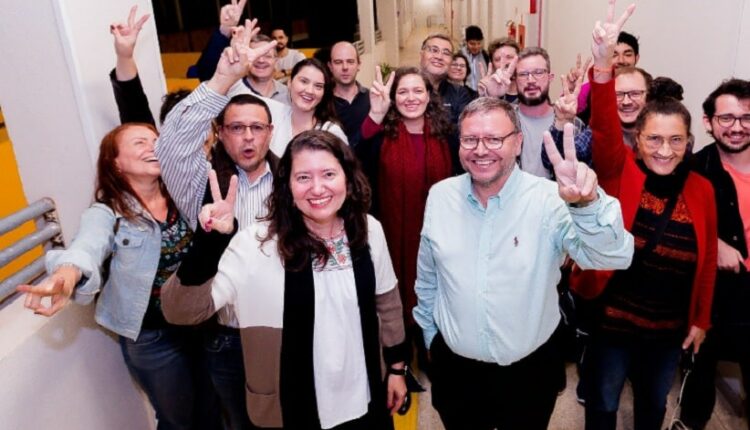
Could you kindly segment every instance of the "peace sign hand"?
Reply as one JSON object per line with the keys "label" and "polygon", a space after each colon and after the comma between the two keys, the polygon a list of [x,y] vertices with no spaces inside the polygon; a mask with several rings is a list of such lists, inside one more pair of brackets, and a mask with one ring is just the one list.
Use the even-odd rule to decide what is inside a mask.
{"label": "peace sign hand", "polygon": [[381,124],[387,113],[390,107],[391,102],[390,95],[395,75],[394,71],[390,73],[385,83],[384,84],[380,66],[376,66],[375,79],[369,91],[370,105],[370,111],[369,116],[376,124]]}
{"label": "peace sign hand", "polygon": [[232,35],[232,28],[238,25],[241,16],[247,0],[231,0],[231,3],[222,7],[220,13],[220,25],[219,30],[225,37],[230,38]]}
{"label": "peace sign hand", "polygon": [[485,96],[496,97],[503,97],[508,91],[512,83],[512,78],[515,72],[515,68],[518,60],[515,57],[508,65],[506,68],[497,70],[493,72],[494,67],[489,68],[488,73],[480,82],[481,90]]}
{"label": "peace sign hand", "polygon": [[214,75],[207,84],[211,89],[221,94],[226,94],[231,86],[240,79],[246,76],[253,62],[259,57],[264,55],[276,46],[277,41],[265,42],[253,48],[249,47],[251,39],[261,30],[256,26],[257,19],[250,20],[246,18],[244,26],[240,26],[232,28],[232,38],[229,47],[225,48],[221,56]]}
{"label": "peace sign hand", "polygon": [[614,19],[615,5],[616,0],[609,0],[607,16],[605,22],[596,21],[592,34],[592,53],[595,65],[599,68],[606,68],[611,66],[614,50],[619,33],[635,9],[635,3],[628,6],[625,11],[615,23]]}
{"label": "peace sign hand", "polygon": [[584,163],[577,161],[574,140],[575,127],[569,123],[564,125],[563,143],[564,159],[560,154],[554,143],[553,138],[547,130],[544,134],[544,146],[554,170],[559,189],[559,195],[567,204],[585,205],[597,199],[597,177],[595,172]]}
{"label": "peace sign hand", "polygon": [[565,83],[570,81],[568,76],[564,75],[561,78],[563,91],[563,95],[557,99],[553,106],[555,118],[554,119],[554,125],[558,130],[563,128],[565,124],[574,121],[577,113],[578,101],[578,97],[581,89],[583,75],[579,76],[574,82],[573,90],[571,91]]}
{"label": "peace sign hand", "polygon": [[238,178],[235,174],[231,177],[226,198],[222,198],[221,192],[218,182],[216,171],[211,169],[209,173],[209,182],[213,203],[204,205],[199,214],[198,220],[202,228],[207,232],[214,230],[223,234],[231,234],[234,230],[234,209],[238,185]]}
{"label": "peace sign hand", "polygon": [[592,57],[588,57],[585,63],[582,64],[581,54],[579,53],[577,56],[576,63],[575,67],[572,67],[569,72],[565,81],[563,81],[563,88],[567,84],[569,91],[573,92],[579,79],[582,81],[592,62]]}
{"label": "peace sign hand", "polygon": [[127,24],[117,23],[110,24],[110,31],[114,38],[115,51],[117,56],[123,58],[132,58],[138,36],[144,24],[151,15],[147,14],[136,20],[135,16],[137,9],[137,4],[130,8]]}

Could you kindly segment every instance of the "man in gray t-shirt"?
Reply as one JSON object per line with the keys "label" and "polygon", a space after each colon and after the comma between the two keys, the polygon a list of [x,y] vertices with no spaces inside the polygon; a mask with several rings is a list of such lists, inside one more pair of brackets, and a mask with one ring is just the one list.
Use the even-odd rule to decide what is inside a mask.
{"label": "man in gray t-shirt", "polygon": [[276,68],[276,72],[273,78],[283,83],[285,83],[290,78],[291,71],[296,64],[306,58],[301,52],[290,48],[288,48],[289,39],[285,32],[285,30],[281,28],[274,28],[271,33],[271,37],[277,42],[276,49],[277,53]]}

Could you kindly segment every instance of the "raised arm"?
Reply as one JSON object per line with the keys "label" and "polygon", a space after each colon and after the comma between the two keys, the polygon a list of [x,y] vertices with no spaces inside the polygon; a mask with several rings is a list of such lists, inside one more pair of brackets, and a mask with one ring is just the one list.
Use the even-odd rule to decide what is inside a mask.
{"label": "raised arm", "polygon": [[592,33],[592,53],[594,60],[594,65],[589,72],[589,79],[591,83],[591,114],[590,127],[592,131],[593,143],[593,164],[601,178],[614,178],[619,177],[628,154],[628,150],[623,143],[622,130],[617,112],[613,75],[613,54],[619,32],[627,20],[633,12],[635,5],[630,5],[618,20],[614,22],[614,14],[615,0],[610,0],[606,22],[597,21]]}
{"label": "raised arm", "polygon": [[118,109],[121,123],[140,122],[155,124],[150,108],[139,77],[136,63],[134,59],[134,51],[138,36],[144,24],[149,18],[148,14],[136,19],[137,6],[133,6],[130,10],[127,23],[114,23],[110,25],[110,31],[113,36],[116,56],[116,67],[110,74],[110,79]]}
{"label": "raised arm", "polygon": [[213,33],[196,64],[198,75],[200,81],[205,81],[211,78],[215,72],[218,63],[225,48],[229,46],[232,35],[232,29],[238,25],[247,0],[232,0],[230,4],[227,4],[222,7],[219,15],[219,26]]}

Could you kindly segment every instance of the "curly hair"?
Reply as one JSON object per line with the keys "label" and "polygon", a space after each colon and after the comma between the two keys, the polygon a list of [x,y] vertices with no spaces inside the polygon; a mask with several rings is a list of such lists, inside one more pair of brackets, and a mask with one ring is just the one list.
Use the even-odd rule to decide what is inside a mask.
{"label": "curly hair", "polygon": [[263,220],[269,221],[267,236],[259,238],[263,244],[275,237],[277,241],[277,249],[286,269],[292,271],[300,271],[315,258],[326,259],[331,256],[323,240],[310,233],[304,221],[304,214],[295,206],[290,183],[293,164],[296,155],[303,151],[325,151],[334,156],[340,164],[346,179],[346,198],[337,213],[343,220],[351,251],[362,249],[368,245],[368,234],[367,215],[371,201],[371,189],[356,157],[349,147],[339,138],[329,132],[317,130],[310,130],[301,133],[292,139],[279,162],[274,178],[273,191],[267,200],[268,214]]}
{"label": "curly hair", "polygon": [[454,127],[450,120],[449,116],[442,103],[439,96],[435,91],[429,79],[415,67],[400,67],[395,72],[395,78],[390,93],[391,105],[383,121],[384,135],[389,138],[393,139],[397,138],[398,134],[399,125],[402,120],[402,116],[395,104],[395,99],[399,84],[402,78],[408,75],[416,75],[421,77],[425,84],[426,90],[429,95],[429,100],[424,115],[426,120],[429,125],[430,133],[433,137],[443,140],[448,140],[453,132]]}

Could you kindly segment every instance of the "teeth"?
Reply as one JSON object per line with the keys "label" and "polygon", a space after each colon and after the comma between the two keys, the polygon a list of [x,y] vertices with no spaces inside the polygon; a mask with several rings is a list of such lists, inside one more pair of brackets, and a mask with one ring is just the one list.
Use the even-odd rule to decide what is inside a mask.
{"label": "teeth", "polygon": [[325,203],[330,200],[330,197],[325,197],[327,198],[315,199],[311,199],[310,202],[311,204],[316,205],[320,205]]}
{"label": "teeth", "polygon": [[495,161],[491,160],[474,160],[475,164],[477,164],[481,166],[487,166],[493,163]]}

